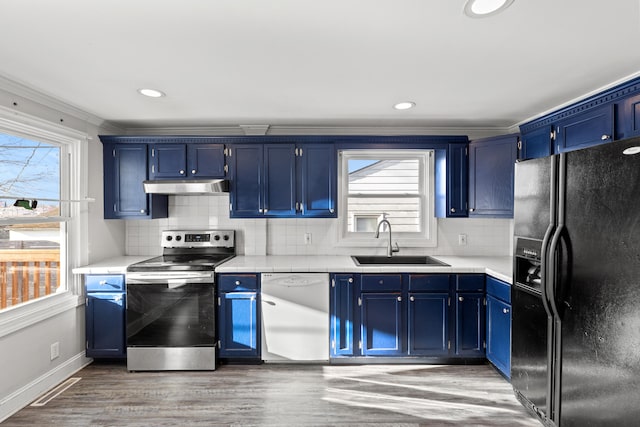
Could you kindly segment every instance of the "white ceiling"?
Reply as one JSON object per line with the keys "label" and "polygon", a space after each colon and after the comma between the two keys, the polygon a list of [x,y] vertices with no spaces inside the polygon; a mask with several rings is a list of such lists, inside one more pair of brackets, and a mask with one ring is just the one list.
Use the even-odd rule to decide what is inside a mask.
{"label": "white ceiling", "polygon": [[[594,91],[640,73],[640,0],[516,0],[504,13],[486,19],[471,19],[463,14],[464,0],[59,0],[1,0],[0,5],[0,75],[124,127],[223,126],[254,124],[305,126],[414,126],[452,128],[483,127],[507,128]],[[135,91],[143,86],[163,90],[168,96],[158,99],[144,98]],[[416,108],[406,111],[393,110],[392,105],[404,100],[415,101]]]}

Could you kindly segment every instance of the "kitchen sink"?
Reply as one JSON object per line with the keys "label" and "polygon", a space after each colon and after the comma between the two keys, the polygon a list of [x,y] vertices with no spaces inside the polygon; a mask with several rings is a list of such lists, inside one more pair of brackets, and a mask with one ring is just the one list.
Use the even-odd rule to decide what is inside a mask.
{"label": "kitchen sink", "polygon": [[388,257],[383,255],[375,256],[362,255],[360,256],[353,256],[351,257],[356,265],[360,266],[369,265],[409,265],[432,266],[448,266],[450,265],[429,256],[396,256]]}

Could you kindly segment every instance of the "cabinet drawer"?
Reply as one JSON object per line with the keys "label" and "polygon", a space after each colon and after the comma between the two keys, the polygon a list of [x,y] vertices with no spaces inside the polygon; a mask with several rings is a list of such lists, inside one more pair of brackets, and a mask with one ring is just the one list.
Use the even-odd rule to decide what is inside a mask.
{"label": "cabinet drawer", "polygon": [[450,283],[450,275],[446,274],[410,274],[408,287],[410,291],[441,291],[448,292]]}
{"label": "cabinet drawer", "polygon": [[218,276],[218,287],[219,291],[223,292],[232,291],[258,291],[258,278],[256,274],[247,274],[245,275],[222,275]]}
{"label": "cabinet drawer", "polygon": [[457,275],[456,286],[456,291],[470,291],[483,292],[485,288],[485,274],[469,274],[467,275]]}
{"label": "cabinet drawer", "polygon": [[107,291],[111,292],[118,291],[124,291],[124,283],[125,285],[124,275],[85,275],[85,286],[87,292],[94,292]]}
{"label": "cabinet drawer", "polygon": [[379,275],[362,275],[361,280],[361,287],[362,291],[402,291],[402,276],[399,274],[381,274]]}
{"label": "cabinet drawer", "polygon": [[488,275],[486,280],[487,294],[491,295],[509,304],[511,303],[510,285],[504,282],[489,276]]}

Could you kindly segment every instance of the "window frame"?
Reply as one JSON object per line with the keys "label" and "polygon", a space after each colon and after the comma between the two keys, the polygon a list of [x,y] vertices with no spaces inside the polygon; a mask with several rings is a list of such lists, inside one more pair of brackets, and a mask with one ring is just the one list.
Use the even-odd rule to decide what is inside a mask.
{"label": "window frame", "polygon": [[342,246],[363,247],[382,246],[386,245],[386,239],[380,239],[381,243],[375,244],[375,232],[352,232],[348,230],[349,219],[348,206],[348,187],[349,183],[348,162],[351,159],[396,160],[418,159],[420,165],[419,182],[419,193],[410,197],[419,197],[421,202],[420,232],[393,232],[393,243],[397,242],[400,247],[437,247],[437,221],[435,215],[435,151],[430,149],[382,150],[352,149],[338,150],[338,228],[337,245]]}
{"label": "window frame", "polygon": [[[38,218],[38,222],[59,222],[61,226],[61,233],[65,232],[66,244],[60,248],[60,282],[65,284],[65,288],[50,295],[41,297],[0,311],[0,337],[8,335],[76,307],[84,303],[81,279],[72,273],[72,269],[86,263],[88,248],[88,210],[85,203],[60,203],[61,216],[53,218]],[[88,156],[87,143],[89,138],[86,133],[67,128],[32,116],[20,115],[2,108],[0,112],[0,132],[55,145],[61,146],[60,163],[60,200],[79,200],[85,197],[88,187],[87,181],[88,175],[87,168]],[[3,223],[18,223],[33,222],[10,219]]]}

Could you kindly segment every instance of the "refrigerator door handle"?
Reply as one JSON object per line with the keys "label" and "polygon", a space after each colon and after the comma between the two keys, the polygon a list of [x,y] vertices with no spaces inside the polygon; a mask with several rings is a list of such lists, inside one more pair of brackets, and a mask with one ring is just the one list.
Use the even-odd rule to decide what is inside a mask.
{"label": "refrigerator door handle", "polygon": [[559,274],[559,268],[563,266],[562,253],[559,249],[562,237],[566,231],[565,222],[566,173],[566,154],[559,154],[558,177],[558,186],[556,220],[557,226],[552,238],[546,260],[547,264],[547,282],[543,285],[545,286],[552,314],[556,320],[560,320],[560,310],[558,310],[558,303],[557,292],[561,285],[561,278],[562,274]]}

